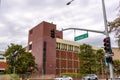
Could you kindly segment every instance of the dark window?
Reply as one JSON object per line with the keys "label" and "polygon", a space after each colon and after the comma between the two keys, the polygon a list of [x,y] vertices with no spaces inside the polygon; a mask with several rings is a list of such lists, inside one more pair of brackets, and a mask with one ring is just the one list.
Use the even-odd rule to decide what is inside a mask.
{"label": "dark window", "polygon": [[5,58],[0,58],[2,60]]}
{"label": "dark window", "polygon": [[0,70],[0,74],[3,74],[4,72],[4,70]]}
{"label": "dark window", "polygon": [[29,50],[32,50],[32,44],[29,45]]}

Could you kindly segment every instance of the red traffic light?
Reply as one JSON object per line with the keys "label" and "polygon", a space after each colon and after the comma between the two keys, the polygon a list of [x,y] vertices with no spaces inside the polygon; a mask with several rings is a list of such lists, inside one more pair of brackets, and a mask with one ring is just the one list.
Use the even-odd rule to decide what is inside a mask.
{"label": "red traffic light", "polygon": [[107,39],[106,37],[103,41],[104,43],[108,43],[109,41],[108,37]]}
{"label": "red traffic light", "polygon": [[107,46],[105,47],[110,46],[110,39],[108,38],[106,38],[102,41],[104,42],[104,46]]}
{"label": "red traffic light", "polygon": [[111,46],[110,41],[110,37],[107,37],[103,40],[104,44],[104,49],[106,53],[111,53]]}

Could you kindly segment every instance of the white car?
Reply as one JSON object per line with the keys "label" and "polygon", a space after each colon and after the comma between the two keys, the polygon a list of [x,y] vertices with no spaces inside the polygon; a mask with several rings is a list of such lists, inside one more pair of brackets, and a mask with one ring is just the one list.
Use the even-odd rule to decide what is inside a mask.
{"label": "white car", "polygon": [[88,74],[87,76],[83,77],[83,80],[98,80],[98,79],[97,75],[93,74]]}
{"label": "white car", "polygon": [[116,79],[116,80],[120,80],[120,76],[119,75]]}
{"label": "white car", "polygon": [[53,79],[55,80],[73,80],[72,77],[68,76],[61,76],[59,77]]}

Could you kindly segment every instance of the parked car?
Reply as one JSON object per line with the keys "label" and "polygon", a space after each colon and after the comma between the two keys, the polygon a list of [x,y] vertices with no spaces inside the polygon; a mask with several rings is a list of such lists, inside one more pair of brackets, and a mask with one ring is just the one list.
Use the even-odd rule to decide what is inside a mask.
{"label": "parked car", "polygon": [[60,76],[56,78],[53,79],[55,80],[73,80],[72,77],[64,75],[65,76]]}
{"label": "parked car", "polygon": [[83,77],[83,80],[98,80],[98,79],[97,75],[93,74],[88,74],[88,75]]}
{"label": "parked car", "polygon": [[116,79],[116,80],[120,80],[120,76],[119,75]]}

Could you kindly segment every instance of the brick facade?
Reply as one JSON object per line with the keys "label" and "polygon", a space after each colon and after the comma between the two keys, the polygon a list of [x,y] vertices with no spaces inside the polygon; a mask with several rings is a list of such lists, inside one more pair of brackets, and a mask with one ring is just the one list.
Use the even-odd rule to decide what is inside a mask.
{"label": "brick facade", "polygon": [[[32,54],[35,56],[35,62],[37,63],[38,67],[39,68],[38,73],[43,74],[58,74],[68,72],[77,72],[77,69],[79,65],[78,63],[79,63],[77,55],[78,55],[77,53],[73,51],[73,45],[69,45],[65,43],[64,45],[66,45],[66,49],[65,50],[63,46],[63,49],[56,49],[57,47],[57,43],[56,39],[58,38],[62,40],[63,38],[63,33],[57,30],[56,29],[56,25],[54,24],[48,23],[43,21],[43,22],[39,24],[33,28],[29,31],[28,42],[28,51],[33,53]],[[56,34],[55,33],[56,37],[55,38],[51,38],[51,30],[54,29]],[[71,47],[67,49],[67,46]]]}
{"label": "brick facade", "polygon": [[60,32],[58,33],[57,29],[56,31],[56,25],[48,23],[43,21],[43,22],[31,29],[29,32],[28,45],[29,45],[28,48],[29,51],[32,52],[35,57],[35,60],[38,66],[38,69],[39,67],[38,73],[43,74],[56,74],[56,38],[51,38],[51,30],[54,29],[56,34],[57,32],[58,34],[56,36],[60,38],[62,38],[62,33]]}
{"label": "brick facade", "polygon": [[0,73],[1,73],[7,68],[6,57],[2,56],[4,55],[4,51],[0,51]]}
{"label": "brick facade", "polygon": [[[28,40],[28,51],[32,52],[32,53],[35,57],[35,61],[37,64],[39,69],[38,72],[40,74],[57,74],[69,72],[73,73],[74,72],[78,72],[77,68],[78,68],[80,64],[79,61],[78,57],[79,45],[81,44],[75,43],[77,42],[63,40],[63,33],[57,30],[56,29],[56,25],[54,24],[43,21],[43,22],[39,24],[33,28],[29,31]],[[114,55],[113,59],[118,59],[120,60],[119,56],[118,58],[120,51],[118,49],[114,48],[113,47],[113,51],[115,55]],[[51,30],[54,29],[55,31],[55,38],[51,38]]]}
{"label": "brick facade", "polygon": [[120,49],[116,48],[112,48],[113,54],[114,52],[113,60],[120,60]]}

